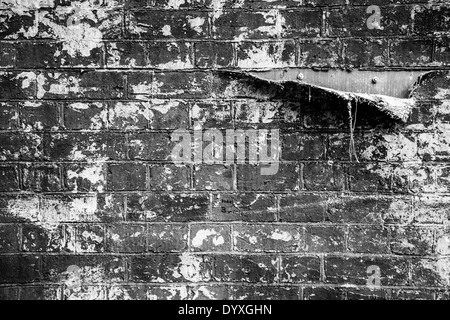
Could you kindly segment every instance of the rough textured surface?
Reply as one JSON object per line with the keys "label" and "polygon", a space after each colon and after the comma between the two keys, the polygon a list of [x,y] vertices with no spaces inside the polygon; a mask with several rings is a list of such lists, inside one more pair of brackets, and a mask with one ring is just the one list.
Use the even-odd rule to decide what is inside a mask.
{"label": "rough textured surface", "polygon": [[[0,299],[449,299],[450,276],[450,150],[449,1],[377,0],[382,16],[380,22],[367,11],[368,1],[212,0],[115,0],[43,1],[3,0],[0,4],[0,250]],[[286,83],[283,88],[261,79],[235,77],[242,72],[303,68],[325,72],[329,69],[386,71],[391,70],[442,70],[424,75],[413,90],[411,112],[382,112],[391,106],[372,96],[355,95],[342,100],[342,94],[311,86]],[[261,175],[262,163],[251,163],[252,156],[264,153],[248,143],[246,161],[199,161],[200,145],[195,143],[190,160],[174,163],[170,156],[176,145],[171,134],[194,134],[200,126],[211,134],[209,140],[230,129],[278,131],[281,153],[278,170],[271,175]],[[208,155],[220,153],[216,147],[203,143]],[[368,103],[357,104],[353,97],[360,97]],[[373,99],[381,108],[369,107]]]}

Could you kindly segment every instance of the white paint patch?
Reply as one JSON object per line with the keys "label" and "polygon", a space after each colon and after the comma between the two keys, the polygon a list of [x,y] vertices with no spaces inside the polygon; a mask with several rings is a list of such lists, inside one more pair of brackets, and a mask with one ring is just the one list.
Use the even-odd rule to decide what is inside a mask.
{"label": "white paint patch", "polygon": [[180,262],[177,269],[173,271],[173,276],[176,278],[184,277],[187,281],[194,282],[208,281],[210,278],[210,274],[202,272],[202,265],[203,261],[201,257],[188,253],[183,253],[180,257]]}
{"label": "white paint patch", "polygon": [[164,27],[163,25],[162,31],[161,29],[163,35],[166,36],[171,36],[172,34],[171,30],[171,26],[169,25],[165,25]]}
{"label": "white paint patch", "polygon": [[279,230],[280,229],[277,229],[268,237],[274,240],[276,240],[288,242],[293,240],[293,236],[288,232]]}
{"label": "white paint patch", "polygon": [[[121,5],[115,0],[103,2],[91,0],[87,1],[72,1],[70,6],[57,6],[53,11],[36,10],[41,4],[37,5],[32,3],[43,3],[45,7],[53,7],[53,1],[31,1],[3,0],[3,5],[16,14],[30,16],[31,10],[35,16],[35,20],[34,25],[25,29],[23,26],[20,31],[25,37],[34,38],[38,36],[39,30],[45,29],[50,31],[44,32],[39,36],[45,37],[56,38],[62,40],[63,46],[62,50],[73,57],[80,55],[84,57],[90,57],[92,50],[102,47],[103,31],[121,23],[121,19],[120,15],[110,15],[110,13],[115,13]],[[61,21],[68,21],[62,24]],[[13,38],[18,36],[14,34]]]}
{"label": "white paint patch", "polygon": [[[101,164],[95,164],[93,165],[86,166],[77,170],[67,170],[67,174],[68,180],[76,180],[81,178],[90,182],[92,186],[96,186],[96,190],[100,193],[103,192],[106,181],[103,165]],[[74,188],[73,192],[78,192],[78,187],[77,183],[74,183]]]}
{"label": "white paint patch", "polygon": [[204,229],[198,231],[192,241],[192,245],[197,248],[202,246],[205,241],[210,240],[212,241],[213,245],[217,246],[220,245],[224,244],[224,239],[222,235],[213,229]]}
{"label": "white paint patch", "polygon": [[245,52],[247,56],[245,59],[239,59],[238,64],[238,68],[249,69],[269,69],[274,68],[294,66],[296,61],[292,58],[288,61],[283,61],[282,57],[284,49],[284,43],[271,44],[265,43],[259,46],[249,50]]}
{"label": "white paint patch", "polygon": [[198,33],[201,34],[203,30],[202,27],[205,23],[205,18],[199,17],[194,18],[188,19],[188,22],[191,28]]}
{"label": "white paint patch", "polygon": [[[181,6],[182,5],[186,3],[186,0],[169,0],[167,5],[166,8],[167,9],[179,9]],[[187,1],[191,2],[189,0]]]}

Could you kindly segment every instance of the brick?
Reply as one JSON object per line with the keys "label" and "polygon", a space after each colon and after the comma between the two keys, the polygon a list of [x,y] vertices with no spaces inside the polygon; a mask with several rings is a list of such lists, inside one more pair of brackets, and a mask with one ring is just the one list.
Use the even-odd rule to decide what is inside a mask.
{"label": "brick", "polygon": [[389,172],[386,173],[380,165],[374,164],[370,164],[366,165],[353,165],[348,168],[350,189],[352,191],[368,192],[369,191],[388,191],[391,187],[391,177]]}
{"label": "brick", "polygon": [[19,288],[17,287],[11,286],[7,286],[5,287],[1,287],[0,290],[0,300],[18,300],[18,294]]}
{"label": "brick", "polygon": [[323,191],[332,190],[337,191],[345,189],[345,182],[344,169],[340,164],[332,165],[316,163],[307,163],[303,165],[303,177],[304,185],[307,190],[316,191]]}
{"label": "brick", "polygon": [[281,273],[281,282],[306,283],[314,283],[320,281],[320,261],[318,257],[304,256],[282,256]]}
{"label": "brick", "polygon": [[435,109],[435,104],[431,102],[423,101],[418,101],[415,107],[412,108],[410,115],[407,121],[407,128],[410,129],[425,130],[433,125],[435,121],[436,112]]}
{"label": "brick", "polygon": [[[306,129],[310,129],[327,130],[325,129],[334,130],[338,129],[347,130],[349,126],[348,115],[348,110],[346,113],[342,112],[337,112],[337,107],[344,107],[341,105],[336,105],[337,101],[335,103],[331,104],[327,101],[318,100],[313,103],[301,103],[302,121]],[[342,137],[337,138],[339,144],[342,144]],[[337,159],[336,157],[330,156],[328,157],[332,159]],[[346,154],[348,159],[348,150]],[[328,136],[333,137],[333,134]],[[320,48],[316,50],[321,50]],[[343,134],[339,135],[343,136]]]}
{"label": "brick", "polygon": [[367,7],[353,7],[334,9],[330,10],[326,19],[327,25],[326,35],[342,37],[345,36],[375,36],[406,35],[411,29],[411,16],[409,8],[405,6],[391,6],[389,7],[380,7],[381,13],[380,28],[368,29],[368,20],[371,16],[371,14],[366,14]]}
{"label": "brick", "polygon": [[402,286],[408,284],[408,260],[401,258],[379,257],[325,257],[325,274],[327,283],[340,284],[350,284],[363,285],[372,284],[369,277],[374,275],[370,271],[369,267],[376,266],[380,268],[381,277],[380,278],[380,282],[382,286]]}
{"label": "brick", "polygon": [[276,116],[280,129],[290,130],[297,129],[297,130],[303,128],[304,123],[302,118],[303,112],[300,103],[296,102],[289,101],[284,103],[280,108],[279,106],[278,112]]}
{"label": "brick", "polygon": [[172,191],[186,190],[190,189],[190,180],[191,174],[190,167],[186,166],[176,165],[152,165],[150,168],[150,186],[152,190],[156,190],[161,191],[165,190]]}
{"label": "brick", "polygon": [[18,300],[28,300],[32,301],[41,300],[60,300],[61,292],[61,288],[55,285],[36,285],[32,286],[21,286],[19,290],[19,296]]}
{"label": "brick", "polygon": [[237,165],[237,187],[239,191],[265,191],[288,190],[298,190],[299,167],[295,164],[287,163],[280,163],[278,172],[273,175],[261,175],[262,164],[258,166],[248,165]]}
{"label": "brick", "polygon": [[215,221],[275,221],[276,206],[275,201],[275,196],[268,194],[242,193],[235,193],[231,194],[221,193],[213,194],[212,205],[212,213],[209,219]]}
{"label": "brick", "polygon": [[202,127],[202,129],[207,130],[208,128],[215,129],[223,129],[221,128],[229,129],[233,129],[233,121],[232,108],[230,104],[225,102],[206,102],[202,101],[191,104],[191,118],[194,125],[194,129],[200,130],[196,127]]}
{"label": "brick", "polygon": [[53,103],[42,103],[24,102],[20,107],[20,126],[25,130],[56,130],[60,127],[59,122],[59,109],[57,104]]}
{"label": "brick", "polygon": [[441,224],[446,222],[449,218],[448,211],[448,207],[450,202],[450,198],[443,196],[426,195],[422,195],[414,198],[413,208],[414,216],[414,222],[424,224]]}
{"label": "brick", "polygon": [[393,191],[398,192],[407,193],[408,191],[414,193],[419,193],[436,192],[436,181],[435,176],[437,171],[435,167],[429,166],[407,165],[395,165],[392,167]]}
{"label": "brick", "polygon": [[90,102],[88,103],[70,103],[64,107],[64,127],[70,130],[96,130],[105,129],[107,124],[107,119],[106,104],[101,102]]}
{"label": "brick", "polygon": [[180,129],[187,128],[189,124],[189,113],[187,104],[182,101],[168,100],[152,100],[148,102],[116,102],[112,104],[109,110],[109,128],[116,130],[129,130],[156,129]]}
{"label": "brick", "polygon": [[44,151],[47,159],[58,160],[87,161],[87,159],[91,160],[120,160],[124,159],[126,150],[125,145],[125,139],[124,135],[105,133],[60,133],[56,134],[48,134],[44,136]]}
{"label": "brick", "polygon": [[172,151],[176,146],[176,142],[171,140],[171,135],[164,133],[143,133],[141,134],[136,134],[130,135],[129,140],[129,149],[128,156],[133,160],[149,160],[158,161],[169,160],[171,159]]}
{"label": "brick", "polygon": [[[283,104],[282,102],[262,102],[251,100],[241,100],[233,103],[234,107],[234,120],[236,128],[262,129],[266,128],[273,129],[278,129],[278,124],[279,120],[277,115]],[[256,133],[261,134],[261,131],[246,131],[247,136],[252,133]]]}
{"label": "brick", "polygon": [[65,165],[63,169],[63,173],[65,181],[65,186],[69,191],[76,192],[89,192],[94,191],[103,192],[106,187],[106,181],[107,165],[99,163],[101,164],[75,164]]}
{"label": "brick", "polygon": [[192,293],[192,300],[202,300],[200,301],[209,300],[224,300],[228,298],[228,287],[224,285],[209,285],[205,286],[196,286],[191,289]]}
{"label": "brick", "polygon": [[194,167],[194,188],[197,190],[224,190],[224,191],[233,189],[233,167],[226,165],[200,165]]}
{"label": "brick", "polygon": [[301,250],[308,252],[341,252],[345,251],[345,228],[338,226],[313,226],[309,225],[309,226],[304,227],[305,237],[304,244]]}
{"label": "brick", "polygon": [[318,135],[309,135],[301,133],[295,133],[283,136],[282,151],[282,158],[285,160],[297,161],[300,160],[319,160],[324,159],[325,153],[325,149],[324,140],[322,136]]}
{"label": "brick", "polygon": [[400,289],[396,290],[392,290],[391,295],[391,299],[394,300],[434,300],[434,295],[432,290],[427,290],[421,289],[417,290],[413,289]]}
{"label": "brick", "polygon": [[40,256],[17,256],[5,256],[0,259],[0,283],[29,283],[38,281],[42,279],[42,275],[40,269]]}
{"label": "brick", "polygon": [[[301,67],[305,67],[326,68],[342,66],[343,63],[342,52],[343,51],[342,42],[338,40],[317,40],[304,40],[300,41],[300,54],[299,63]],[[332,125],[330,122],[328,125]]]}
{"label": "brick", "polygon": [[126,37],[144,39],[163,39],[182,38],[199,39],[206,38],[207,34],[208,26],[207,16],[205,12],[191,11],[152,11],[140,10],[138,11],[130,12],[127,16],[128,29],[127,27]]}
{"label": "brick", "polygon": [[[123,258],[114,256],[82,255],[75,255],[47,255],[42,257],[42,271],[43,279],[48,282],[54,282],[67,281],[65,282],[76,280],[77,277],[81,282],[82,286],[87,286],[97,284],[124,281],[125,271]],[[79,274],[74,274],[73,267],[78,267]]]}
{"label": "brick", "polygon": [[13,130],[18,128],[19,115],[18,108],[17,104],[11,103],[0,103],[0,130]]}
{"label": "brick", "polygon": [[32,72],[10,72],[0,71],[0,80],[2,84],[0,91],[0,99],[33,99],[36,94],[35,86],[36,84],[36,75]]}
{"label": "brick", "polygon": [[233,51],[234,51],[232,43],[225,42],[199,42],[195,44],[194,50],[195,56],[195,65],[199,68],[215,68],[224,67],[222,68],[232,67],[234,63]]}
{"label": "brick", "polygon": [[[449,83],[449,79],[447,77],[447,73],[442,71],[436,71],[438,72],[431,73],[426,76],[424,76],[420,82],[420,86],[414,91],[413,96],[419,98],[417,99],[425,100],[438,99],[436,100],[446,99],[450,99],[450,94],[444,88],[448,88]],[[427,135],[422,135],[422,138],[427,138]],[[428,136],[433,136],[433,134],[429,132]],[[420,134],[419,136],[419,143],[420,141]],[[439,136],[437,133],[434,135]],[[420,148],[420,142],[419,145]]]}
{"label": "brick", "polygon": [[434,238],[433,233],[433,229],[429,228],[414,227],[412,226],[403,227],[397,226],[399,227],[391,227],[391,241],[390,245],[393,253],[405,255],[425,255],[433,253]]}
{"label": "brick", "polygon": [[185,250],[188,246],[188,228],[186,225],[170,224],[148,224],[148,251],[157,253],[158,252],[180,252]]}
{"label": "brick", "polygon": [[394,66],[399,66],[403,67],[408,66],[412,67],[415,66],[423,66],[432,64],[433,41],[429,40],[391,40],[390,47],[390,64]]}
{"label": "brick", "polygon": [[230,300],[265,300],[263,301],[272,300],[300,300],[300,293],[297,287],[283,287],[266,285],[260,286],[253,286],[249,285],[245,286],[233,285],[229,287]]}
{"label": "brick", "polygon": [[126,151],[125,142],[125,137],[119,134],[103,133],[58,133],[56,134],[46,134],[44,137],[44,150],[46,158],[55,161],[60,160],[83,161],[89,160],[92,161],[96,160],[100,161],[111,160],[124,160]]}
{"label": "brick", "polygon": [[[378,39],[374,40],[370,39],[350,39],[343,42],[344,49],[344,62],[346,66],[355,68],[368,67],[384,67],[389,65],[388,54],[388,42],[384,39]],[[361,50],[362,47],[365,50]]]}
{"label": "brick", "polygon": [[310,222],[320,222],[324,221],[324,217],[326,208],[326,204],[325,200],[321,195],[317,194],[299,194],[297,195],[288,195],[280,197],[280,203],[279,216],[280,221],[293,222],[309,223]]}
{"label": "brick", "polygon": [[209,207],[209,199],[208,195],[202,194],[169,194],[171,195],[161,194],[148,195],[142,194],[132,194],[128,196],[127,208],[128,207],[127,219],[134,221],[165,221],[178,222],[197,221],[206,219],[206,217]]}
{"label": "brick", "polygon": [[195,251],[229,251],[231,248],[231,231],[229,226],[223,225],[200,224],[191,225],[190,232],[190,244],[191,248]]}
{"label": "brick", "polygon": [[4,223],[19,222],[24,222],[28,220],[37,221],[39,213],[39,197],[36,195],[23,195],[17,194],[15,195],[3,195],[0,198],[0,222]]}
{"label": "brick", "polygon": [[389,290],[378,289],[360,288],[350,288],[345,290],[346,292],[347,300],[388,300],[389,294]]}
{"label": "brick", "polygon": [[185,254],[179,255],[174,254],[160,255],[134,256],[130,258],[129,266],[130,278],[133,282],[208,282],[211,278],[213,263],[211,257],[198,255]]}
{"label": "brick", "polygon": [[336,287],[306,287],[303,291],[303,296],[304,300],[344,300],[345,296],[345,293],[344,293],[342,288]]}
{"label": "brick", "polygon": [[302,234],[300,230],[295,226],[273,225],[267,224],[263,225],[255,224],[249,224],[247,225],[235,225],[233,229],[233,237],[234,247],[236,251],[257,252],[297,252],[303,243]]}
{"label": "brick", "polygon": [[190,43],[180,42],[117,42],[113,43],[107,43],[107,49],[108,55],[107,57],[108,65],[112,67],[126,67],[130,68],[141,67],[151,67],[161,69],[188,69],[193,68],[193,62],[191,61],[190,54],[192,45]]}
{"label": "brick", "polygon": [[[216,19],[214,19],[212,28],[214,37],[220,39],[237,39],[241,38],[254,39],[280,38],[283,37],[301,37],[316,36],[320,34],[322,19],[322,12],[318,10],[289,10],[287,11],[274,11],[270,12],[258,11],[245,12],[239,11],[226,11]],[[279,24],[286,26],[281,29],[277,27]]]}
{"label": "brick", "polygon": [[109,227],[107,233],[107,252],[126,253],[142,253],[146,252],[146,246],[147,232],[146,225],[138,224],[116,224]]}
{"label": "brick", "polygon": [[433,60],[439,63],[440,64],[447,66],[449,64],[450,58],[449,42],[450,38],[439,37],[441,38],[436,39],[436,48],[435,48]]}
{"label": "brick", "polygon": [[55,225],[53,229],[48,230],[38,226],[37,225],[25,224],[22,230],[22,250],[28,252],[62,252],[67,250],[66,243],[66,238],[69,238],[63,225]]}
{"label": "brick", "polygon": [[106,43],[106,62],[108,67],[121,68],[138,68],[140,67],[149,66],[146,53],[146,47],[145,43],[132,41],[128,41],[126,42],[116,42]]}
{"label": "brick", "polygon": [[[98,222],[101,218],[101,209],[99,204],[106,199],[102,195],[92,194],[79,195],[73,194],[45,194],[40,199],[40,212],[39,221],[52,224],[64,222]],[[112,209],[110,212],[113,213]]]}
{"label": "brick", "polygon": [[449,14],[450,10],[448,5],[442,4],[444,5],[416,5],[412,10],[411,14],[414,20],[414,33],[423,35],[430,34],[430,35],[444,33],[448,30],[446,26],[447,26],[447,18]]}
{"label": "brick", "polygon": [[420,158],[424,161],[447,161],[450,157],[448,150],[445,146],[449,144],[449,137],[444,133],[423,133],[418,135],[418,153]]}
{"label": "brick", "polygon": [[449,234],[450,229],[447,227],[443,228],[436,229],[435,238],[435,243],[434,250],[437,254],[442,255],[448,255],[450,252],[450,232]]}
{"label": "brick", "polygon": [[411,205],[411,200],[403,198],[382,197],[370,196],[359,197],[348,197],[330,198],[328,201],[326,220],[331,222],[340,223],[364,223],[369,224],[394,223],[408,223],[412,222]]}
{"label": "brick", "polygon": [[0,46],[0,67],[3,68],[11,68],[15,66],[16,65],[15,61],[18,53],[13,43],[1,43]]}
{"label": "brick", "polygon": [[147,129],[149,126],[149,121],[151,117],[152,113],[149,103],[141,102],[114,102],[108,110],[109,126],[111,129],[124,130],[136,130]]}
{"label": "brick", "polygon": [[16,252],[18,251],[19,243],[19,231],[17,226],[13,225],[0,225],[0,252],[3,253],[11,253]]}
{"label": "brick", "polygon": [[449,126],[450,120],[450,102],[443,100],[445,101],[438,101],[425,103],[421,104],[423,109],[428,108],[424,113],[428,110],[428,114],[431,114],[430,118],[435,121],[436,125],[443,130],[447,131]]}
{"label": "brick", "polygon": [[108,190],[121,191],[125,190],[129,191],[146,190],[146,182],[147,170],[145,164],[140,164],[128,163],[126,164],[112,164],[108,166],[107,185]]}
{"label": "brick", "polygon": [[43,84],[39,86],[38,98],[51,99],[59,99],[63,97],[66,99],[78,99],[82,98],[95,99],[115,99],[123,97],[124,91],[124,78],[121,73],[113,72],[96,71],[78,72],[71,71],[66,73],[54,72],[44,72],[38,76]]}
{"label": "brick", "polygon": [[[17,45],[16,61],[15,63],[18,68],[46,68],[51,67],[55,68],[60,67],[100,67],[103,65],[102,56],[103,51],[101,46],[97,47],[91,49],[88,57],[83,56],[77,52],[73,55],[68,52],[64,43],[51,41],[39,42],[31,41],[33,42],[23,42]],[[81,39],[81,46],[85,45]]]}
{"label": "brick", "polygon": [[388,236],[388,228],[381,226],[349,226],[348,243],[348,247],[349,251],[359,253],[388,253],[390,252]]}
{"label": "brick", "polygon": [[411,267],[411,272],[412,284],[416,286],[449,286],[449,272],[447,266],[450,261],[448,257],[443,258],[416,258],[412,260]]}
{"label": "brick", "polygon": [[[200,99],[209,97],[211,93],[211,80],[208,74],[203,72],[167,72],[165,73],[155,73],[154,78],[154,84],[155,88],[152,94],[156,97],[165,98],[195,98]],[[144,89],[142,92],[135,87],[131,87],[131,94],[144,94],[148,92]]]}
{"label": "brick", "polygon": [[104,252],[105,246],[105,229],[103,225],[87,224],[80,224],[78,225],[73,225],[67,226],[67,230],[71,235],[70,240],[67,245],[70,251],[77,253],[100,253]]}
{"label": "brick", "polygon": [[120,286],[114,285],[108,288],[107,296],[108,300],[186,300],[188,296],[188,287],[183,285],[179,286],[173,285],[169,286],[147,285],[138,285],[135,284],[131,285],[122,285]]}
{"label": "brick", "polygon": [[23,186],[25,190],[39,191],[50,192],[57,192],[62,190],[61,175],[60,169],[58,165],[54,164],[30,164],[22,166],[22,176]]}
{"label": "brick", "polygon": [[175,100],[171,99],[165,100],[155,100],[151,101],[152,105],[151,104],[152,115],[150,123],[149,128],[154,130],[171,129],[175,130],[178,129],[186,129],[189,125],[189,105],[183,100]]}
{"label": "brick", "polygon": [[261,283],[272,283],[275,281],[277,274],[277,259],[275,256],[245,255],[216,255],[214,261],[214,271],[213,280],[221,282],[238,282]]}
{"label": "brick", "polygon": [[79,287],[74,288],[76,289],[68,288],[64,287],[63,292],[63,299],[66,300],[106,300],[106,287],[99,285],[82,285]]}
{"label": "brick", "polygon": [[125,204],[124,195],[118,194],[97,194],[97,202],[96,215],[99,221],[106,222],[114,222],[121,221],[126,217],[125,210]]}
{"label": "brick", "polygon": [[[2,146],[2,150],[0,150],[0,160],[4,161],[11,160],[24,160],[22,161],[39,160],[42,156],[42,136],[37,134],[31,133],[0,133],[0,145]],[[26,148],[22,147],[26,145]]]}
{"label": "brick", "polygon": [[16,166],[0,166],[0,191],[7,191],[5,192],[17,191],[19,188],[19,183],[18,170]]}
{"label": "brick", "polygon": [[198,9],[205,9],[211,6],[211,1],[209,0],[194,0],[187,2],[174,3],[169,0],[162,0],[155,3],[150,7],[154,7],[164,9],[193,9],[191,8]]}
{"label": "brick", "polygon": [[242,42],[237,45],[237,67],[245,69],[259,69],[272,68],[295,67],[296,55],[295,43],[292,41],[284,41],[286,42],[264,43],[260,43]]}

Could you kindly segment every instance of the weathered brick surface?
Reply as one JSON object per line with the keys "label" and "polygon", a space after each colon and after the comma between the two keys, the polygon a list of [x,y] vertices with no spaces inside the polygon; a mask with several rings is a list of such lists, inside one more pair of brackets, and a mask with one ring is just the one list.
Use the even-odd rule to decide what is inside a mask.
{"label": "weathered brick surface", "polygon": [[[400,1],[288,0],[165,0],[63,1],[42,1],[31,7],[24,1],[3,0],[0,6],[0,227],[0,300],[121,299],[201,300],[206,299],[256,300],[375,299],[449,299],[450,213],[450,77],[447,70],[450,62],[449,4],[444,1],[405,0]],[[331,70],[347,70],[352,80],[354,70],[375,72],[431,70],[413,89],[414,107],[403,125],[367,106],[358,111],[351,135],[347,103],[306,90],[295,92],[288,85],[282,93],[266,82],[241,83],[232,77],[219,78],[217,69],[269,75],[316,70],[322,75]],[[264,146],[251,138],[253,133],[263,134],[279,128],[279,160],[272,175],[261,174],[275,154],[264,158]],[[179,142],[193,149],[183,149],[184,161],[172,161]],[[214,133],[199,143],[199,127]],[[225,144],[230,131],[238,138],[231,146]],[[368,7],[373,5],[380,7],[380,21]],[[241,133],[247,133],[246,141],[238,140]],[[223,159],[210,157],[224,151]],[[246,153],[238,154],[244,144]]]}

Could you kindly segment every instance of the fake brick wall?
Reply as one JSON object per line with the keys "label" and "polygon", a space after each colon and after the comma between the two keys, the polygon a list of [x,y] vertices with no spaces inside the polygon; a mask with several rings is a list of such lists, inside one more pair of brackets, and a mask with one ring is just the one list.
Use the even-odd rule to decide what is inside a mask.
{"label": "fake brick wall", "polygon": [[[0,299],[362,299],[448,299],[450,254],[448,222],[450,194],[448,78],[444,72],[415,90],[416,105],[406,124],[394,124],[386,117],[374,118],[370,112],[357,119],[354,140],[359,162],[349,157],[348,113],[331,101],[322,104],[285,101],[265,102],[250,96],[233,97],[225,94],[230,83],[217,78],[212,70],[223,68],[237,71],[273,68],[418,69],[445,69],[449,62],[447,22],[450,8],[444,1],[252,1],[202,0],[182,1],[42,1],[38,6],[26,1],[3,1],[0,7],[1,84],[0,89]],[[282,156],[277,175],[259,176],[259,168],[248,164],[173,164],[169,157],[175,144],[169,137],[175,129],[194,130],[194,123],[200,123],[204,129],[280,129]],[[368,29],[366,9],[372,4],[381,7],[383,29]],[[380,271],[380,285],[368,288],[372,268]]]}

